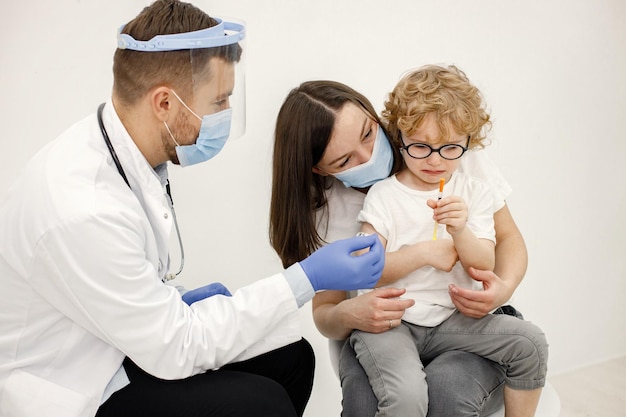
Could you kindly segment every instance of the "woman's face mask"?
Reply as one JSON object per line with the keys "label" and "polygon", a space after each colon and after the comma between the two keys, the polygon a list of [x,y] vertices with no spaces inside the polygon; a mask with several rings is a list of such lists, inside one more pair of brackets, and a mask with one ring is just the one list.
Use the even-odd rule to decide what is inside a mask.
{"label": "woman's face mask", "polygon": [[334,177],[343,182],[346,187],[363,188],[369,187],[376,182],[389,176],[393,165],[393,154],[391,146],[382,128],[378,126],[377,135],[372,152],[372,155],[368,161],[362,164],[337,173],[332,174]]}
{"label": "woman's face mask", "polygon": [[201,125],[199,134],[194,144],[188,145],[179,145],[172,134],[166,122],[164,121],[167,130],[176,145],[176,152],[181,166],[184,167],[207,161],[219,153],[224,146],[228,138],[230,131],[232,116],[232,107],[216,113],[200,117],[184,103],[176,93],[172,90],[173,94],[183,105],[188,110],[197,118],[201,121]]}

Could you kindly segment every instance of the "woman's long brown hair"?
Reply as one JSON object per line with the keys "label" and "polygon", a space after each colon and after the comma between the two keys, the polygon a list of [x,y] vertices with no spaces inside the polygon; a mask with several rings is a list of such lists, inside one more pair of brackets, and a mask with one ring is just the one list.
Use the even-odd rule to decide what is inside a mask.
{"label": "woman's long brown hair", "polygon": [[307,257],[325,242],[317,231],[316,212],[327,208],[326,192],[331,183],[330,178],[313,173],[313,168],[321,159],[332,134],[337,112],[347,103],[351,102],[362,108],[375,120],[381,123],[372,105],[366,97],[342,83],[321,80],[304,82],[289,93],[280,109],[276,122],[273,158],[273,172],[269,234],[271,244],[286,267]]}

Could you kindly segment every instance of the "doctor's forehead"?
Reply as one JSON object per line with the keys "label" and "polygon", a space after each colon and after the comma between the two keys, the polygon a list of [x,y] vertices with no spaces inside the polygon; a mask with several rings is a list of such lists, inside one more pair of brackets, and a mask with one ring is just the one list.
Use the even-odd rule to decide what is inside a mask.
{"label": "doctor's forehead", "polygon": [[235,65],[217,57],[209,60],[206,66],[206,70],[195,72],[192,76],[192,83],[194,91],[200,93],[207,94],[214,90],[216,95],[223,91],[227,90],[231,92],[235,86]]}

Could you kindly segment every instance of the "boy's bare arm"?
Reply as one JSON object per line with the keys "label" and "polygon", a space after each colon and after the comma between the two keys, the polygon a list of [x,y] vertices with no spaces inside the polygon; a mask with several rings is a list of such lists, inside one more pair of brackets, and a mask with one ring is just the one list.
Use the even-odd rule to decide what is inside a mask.
{"label": "boy's bare arm", "polygon": [[479,239],[474,234],[467,226],[468,210],[466,203],[461,197],[455,196],[449,196],[437,201],[433,200],[429,200],[428,205],[434,209],[434,220],[441,224],[446,225],[446,229],[453,239],[458,257],[466,271],[471,267],[483,270],[493,270],[495,263],[495,254],[494,243],[486,239]]}
{"label": "boy's bare arm", "polygon": [[477,238],[469,228],[466,227],[452,235],[455,247],[461,263],[466,271],[471,267],[482,270],[493,270],[495,266],[495,245],[491,240]]}

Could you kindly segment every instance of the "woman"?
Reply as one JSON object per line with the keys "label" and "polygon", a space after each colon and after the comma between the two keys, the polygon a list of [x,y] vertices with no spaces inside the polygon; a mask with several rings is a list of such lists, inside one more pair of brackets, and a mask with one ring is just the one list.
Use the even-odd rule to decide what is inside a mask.
{"label": "woman", "polygon": [[[302,84],[289,93],[279,112],[276,125],[273,170],[273,184],[270,215],[270,240],[285,266],[301,260],[326,243],[357,234],[361,226],[356,219],[369,185],[397,171],[401,163],[398,150],[391,147],[386,135],[386,131],[369,100],[348,86],[330,81],[310,81]],[[460,169],[490,181],[497,193],[499,203],[495,208],[494,216],[496,232],[496,266],[494,271],[477,271],[472,277],[483,282],[485,290],[477,292],[456,287],[451,288],[450,295],[456,307],[464,314],[471,317],[481,317],[505,303],[520,283],[526,270],[527,256],[524,241],[504,201],[511,189],[483,152],[470,152]],[[472,354],[461,352],[450,352],[439,356],[425,367],[429,389],[429,416],[488,414],[502,405],[503,373],[490,362]],[[398,299],[405,291],[401,289],[385,288],[352,298],[347,292],[329,291],[318,293],[313,300],[314,320],[319,331],[333,341],[342,341],[355,329],[376,333],[384,332],[397,323],[412,301]],[[342,370],[343,416],[370,416],[376,413],[376,401],[363,371],[349,346],[343,346],[339,365]],[[415,260],[415,268],[421,266],[422,244],[418,243],[397,252],[394,256],[409,256]],[[457,261],[448,257],[441,260],[452,265]]]}

